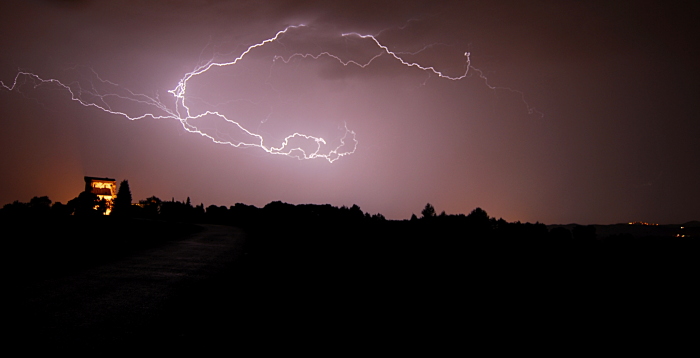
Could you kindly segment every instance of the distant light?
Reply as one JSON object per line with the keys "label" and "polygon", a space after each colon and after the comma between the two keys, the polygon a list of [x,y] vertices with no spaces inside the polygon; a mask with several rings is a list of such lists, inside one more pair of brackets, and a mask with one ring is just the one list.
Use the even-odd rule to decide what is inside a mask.
{"label": "distant light", "polygon": [[636,221],[634,222],[630,222],[627,224],[632,225],[637,225],[654,226],[658,226],[659,224],[644,222]]}

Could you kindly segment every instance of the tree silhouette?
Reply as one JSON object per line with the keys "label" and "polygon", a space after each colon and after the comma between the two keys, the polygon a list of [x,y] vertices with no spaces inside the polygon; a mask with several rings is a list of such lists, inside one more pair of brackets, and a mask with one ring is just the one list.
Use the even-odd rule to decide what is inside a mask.
{"label": "tree silhouette", "polygon": [[69,201],[68,204],[76,216],[95,216],[103,213],[106,206],[99,199],[97,195],[87,191],[83,191],[75,198]]}
{"label": "tree silhouette", "polygon": [[139,203],[143,209],[143,213],[146,217],[151,218],[156,218],[160,212],[160,209],[162,201],[157,196],[153,196],[144,200],[140,200]]}
{"label": "tree silhouette", "polygon": [[358,220],[362,219],[364,215],[361,209],[358,205],[354,204],[353,205],[353,206],[349,209],[351,217],[356,220]]}
{"label": "tree silhouette", "polygon": [[46,196],[38,197],[36,196],[31,199],[29,203],[29,207],[33,209],[43,210],[47,210],[50,208],[52,201]]}
{"label": "tree silhouette", "polygon": [[475,222],[479,222],[481,223],[488,222],[489,218],[488,214],[484,210],[479,207],[478,207],[473,210],[470,213],[470,214],[466,217]]}
{"label": "tree silhouette", "polygon": [[492,226],[491,221],[488,215],[484,210],[477,206],[469,215],[466,216],[466,224],[472,234],[479,236],[483,236],[488,234],[492,230]]}
{"label": "tree silhouette", "polygon": [[436,216],[436,212],[434,207],[429,203],[427,203],[425,207],[421,212],[423,218],[427,218],[434,217]]}
{"label": "tree silhouette", "polygon": [[50,212],[51,206],[52,201],[46,196],[39,197],[35,196],[30,201],[28,204],[29,209],[33,216],[48,216]]}
{"label": "tree silhouette", "polygon": [[16,199],[13,203],[4,205],[2,209],[2,214],[5,216],[14,217],[18,217],[27,216],[29,213],[29,204],[20,202]]}
{"label": "tree silhouette", "polygon": [[62,203],[60,202],[55,202],[51,207],[51,212],[53,216],[58,217],[66,217],[70,216],[73,212],[70,206]]}
{"label": "tree silhouette", "polygon": [[123,180],[120,184],[118,192],[116,197],[114,201],[113,209],[111,214],[117,216],[126,217],[130,216],[131,212],[132,198],[129,185],[128,180]]}

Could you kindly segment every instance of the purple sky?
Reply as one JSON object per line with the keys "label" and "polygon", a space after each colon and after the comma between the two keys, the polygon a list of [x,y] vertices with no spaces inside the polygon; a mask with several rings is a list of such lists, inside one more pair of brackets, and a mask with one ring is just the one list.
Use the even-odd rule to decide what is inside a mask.
{"label": "purple sky", "polygon": [[[477,206],[504,220],[555,223],[605,224],[640,220],[661,223],[677,223],[700,219],[700,175],[699,28],[700,4],[639,1],[503,1],[499,2],[367,1],[263,1],[181,1],[175,0],[47,1],[6,0],[1,3],[0,80],[9,87],[20,70],[82,89],[81,100],[99,103],[91,93],[128,95],[125,89],[157,99],[172,112],[178,107],[171,91],[187,73],[210,60],[220,63],[231,62],[250,46],[270,38],[290,25],[305,24],[250,52],[234,65],[214,68],[188,81],[186,103],[194,114],[215,110],[264,138],[265,146],[280,146],[286,136],[298,132],[327,140],[319,155],[338,147],[346,127],[356,134],[356,151],[331,163],[323,158],[304,160],[269,154],[258,148],[235,148],[186,131],[178,119],[146,117],[135,121],[72,101],[70,92],[56,85],[33,86],[37,82],[22,74],[13,92],[0,88],[0,205],[43,195],[65,203],[83,190],[83,175],[128,179],[135,201],[149,196],[227,206],[239,202],[260,206],[272,201],[360,206],[366,213],[381,213],[391,219],[407,219],[430,202],[438,212],[468,213]],[[364,68],[343,64],[331,57],[285,59],[296,53],[318,55],[326,51],[345,61],[365,63],[383,51],[370,39],[341,35],[350,31],[372,36],[408,62],[416,62],[453,78],[464,74],[470,52],[469,77],[454,81],[416,67],[407,67],[385,52]],[[210,117],[187,122],[217,139],[235,141],[247,139],[233,124]],[[109,108],[134,116],[157,112],[154,107],[110,97]],[[99,83],[92,69],[102,78],[120,86]]]}

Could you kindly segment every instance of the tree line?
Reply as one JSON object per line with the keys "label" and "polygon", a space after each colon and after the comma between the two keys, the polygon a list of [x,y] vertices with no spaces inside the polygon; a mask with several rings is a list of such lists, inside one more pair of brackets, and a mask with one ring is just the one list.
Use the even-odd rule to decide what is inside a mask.
{"label": "tree line", "polygon": [[380,227],[389,227],[393,230],[405,230],[404,236],[417,236],[422,230],[431,231],[445,237],[464,236],[477,240],[493,239],[503,241],[576,242],[613,241],[632,240],[629,234],[612,237],[598,237],[594,225],[575,225],[571,227],[548,227],[541,223],[508,222],[501,218],[490,217],[483,209],[477,207],[468,214],[447,214],[443,210],[439,215],[433,205],[427,203],[418,216],[412,214],[409,220],[388,220],[380,213],[372,214],[363,212],[358,205],[335,207],[328,204],[307,204],[295,205],[274,201],[261,208],[241,203],[229,206],[205,205],[193,205],[189,197],[185,201],[165,200],[152,196],[134,203],[128,180],[123,180],[120,184],[116,196],[111,204],[88,191],[84,191],[66,203],[54,202],[47,196],[35,196],[28,202],[15,201],[0,208],[0,219],[81,217],[86,218],[104,216],[106,209],[111,209],[111,217],[151,219],[189,223],[209,223],[231,225],[254,229],[268,225],[281,227],[311,225],[322,227],[332,225],[349,227],[353,230],[371,226],[374,230]]}

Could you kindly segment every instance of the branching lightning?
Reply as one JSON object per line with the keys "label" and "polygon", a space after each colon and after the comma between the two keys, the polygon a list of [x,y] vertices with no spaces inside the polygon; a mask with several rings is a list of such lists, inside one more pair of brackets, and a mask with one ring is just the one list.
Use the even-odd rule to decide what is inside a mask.
{"label": "branching lightning", "polygon": [[[207,110],[201,113],[193,113],[187,91],[189,81],[216,67],[235,66],[256,49],[278,41],[286,34],[294,30],[306,27],[306,25],[293,25],[279,31],[272,37],[250,46],[237,57],[230,61],[217,62],[212,59],[184,75],[174,89],[168,91],[173,97],[175,105],[166,105],[157,94],[152,96],[133,92],[120,86],[116,83],[102,78],[92,69],[92,76],[102,85],[114,89],[107,92],[99,90],[93,83],[83,88],[78,82],[64,83],[56,79],[45,79],[33,73],[21,71],[17,73],[12,84],[0,83],[8,91],[18,90],[29,83],[35,88],[45,85],[53,85],[63,89],[70,93],[71,99],[86,107],[94,107],[108,113],[121,116],[131,120],[137,120],[149,117],[155,119],[171,119],[179,121],[185,131],[201,135],[215,143],[247,148],[259,148],[270,154],[294,157],[298,159],[324,159],[332,163],[344,156],[352,154],[356,151],[358,143],[355,132],[343,126],[344,133],[335,147],[329,148],[325,139],[311,135],[296,132],[285,137],[278,146],[266,144],[263,136],[246,128],[238,122],[217,111]],[[483,72],[472,66],[470,52],[465,52],[464,72],[458,76],[449,76],[432,66],[427,66],[405,60],[402,56],[408,53],[393,51],[379,41],[376,35],[365,35],[353,32],[341,34],[342,37],[354,37],[371,42],[379,51],[367,61],[344,60],[330,52],[308,53],[295,53],[286,57],[279,55],[273,56],[273,62],[280,60],[287,64],[294,58],[307,58],[318,59],[322,57],[332,58],[344,66],[354,65],[364,69],[381,56],[388,55],[404,66],[418,69],[447,80],[458,81],[471,76],[471,72],[475,72],[487,87],[493,90],[501,89],[519,93],[530,114],[541,114],[527,103],[522,92],[505,87],[492,86]],[[210,116],[215,117],[233,125],[250,139],[246,141],[236,140],[225,140],[206,132],[193,124],[196,120]],[[127,109],[120,109],[110,103],[113,99],[139,105],[151,109],[136,115],[127,113]],[[300,140],[313,144],[304,146],[306,150],[291,143]],[[411,54],[425,50],[429,46]]]}

